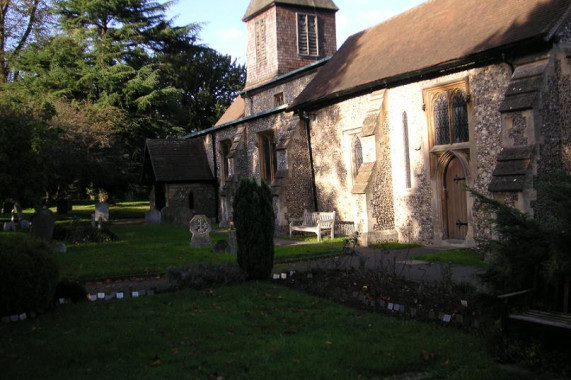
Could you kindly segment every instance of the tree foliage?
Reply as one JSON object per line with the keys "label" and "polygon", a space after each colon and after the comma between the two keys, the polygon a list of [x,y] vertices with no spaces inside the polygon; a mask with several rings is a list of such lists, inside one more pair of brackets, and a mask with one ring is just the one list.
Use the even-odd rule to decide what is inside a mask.
{"label": "tree foliage", "polygon": [[234,212],[233,218],[236,229],[236,235],[238,248],[237,255],[238,265],[246,272],[248,279],[265,279],[269,277],[273,268],[274,250],[274,239],[273,241],[275,219],[273,210],[271,190],[267,184],[258,185],[255,180],[243,179],[238,187],[233,204]]}
{"label": "tree foliage", "polygon": [[50,4],[50,0],[5,0],[0,2],[0,82],[6,82],[9,78],[11,73],[10,62],[26,47],[29,42],[36,40],[46,33],[52,27],[49,9]]}
{"label": "tree foliage", "polygon": [[244,84],[244,68],[226,57],[198,43],[199,25],[174,26],[164,14],[173,1],[160,3],[149,0],[15,0],[0,3],[10,7],[19,4],[37,5],[39,10],[51,5],[51,11],[57,19],[57,32],[50,35],[39,33],[47,25],[38,12],[32,23],[34,30],[21,45],[16,42],[17,32],[4,36],[11,50],[1,50],[10,53],[2,55],[8,81],[0,87],[0,102],[19,105],[27,109],[23,123],[28,123],[35,119],[36,138],[42,141],[38,154],[47,157],[44,167],[47,179],[41,182],[45,192],[53,196],[72,187],[84,187],[89,183],[114,191],[127,190],[129,183],[138,182],[145,139],[179,137],[191,131],[212,126]]}

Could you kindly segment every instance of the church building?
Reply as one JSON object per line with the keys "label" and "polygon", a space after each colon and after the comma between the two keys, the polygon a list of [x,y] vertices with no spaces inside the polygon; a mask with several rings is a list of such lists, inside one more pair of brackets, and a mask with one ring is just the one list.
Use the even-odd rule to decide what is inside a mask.
{"label": "church building", "polygon": [[541,213],[537,184],[558,170],[571,171],[571,5],[568,0],[431,0],[351,37],[336,51],[336,6],[332,0],[252,0],[243,18],[247,31],[247,82],[243,91],[215,126],[186,137],[201,142],[217,186],[218,219],[225,224],[231,219],[233,196],[241,178],[256,178],[272,185],[277,227],[285,231],[289,218],[302,216],[303,211],[335,211],[340,222],[351,222],[365,244],[382,241],[412,241],[430,245],[474,246],[479,238],[492,235],[490,220],[467,190],[467,187],[515,206],[532,215]]}

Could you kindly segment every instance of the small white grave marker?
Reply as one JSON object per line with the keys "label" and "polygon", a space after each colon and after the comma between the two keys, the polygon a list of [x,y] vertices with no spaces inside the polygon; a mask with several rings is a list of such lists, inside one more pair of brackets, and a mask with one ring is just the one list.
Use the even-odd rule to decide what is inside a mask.
{"label": "small white grave marker", "polygon": [[66,299],[64,298],[59,298],[59,304],[61,305],[66,304]]}
{"label": "small white grave marker", "polygon": [[93,294],[94,295],[90,294],[89,293],[88,298],[91,302],[97,301],[97,295]]}
{"label": "small white grave marker", "polygon": [[22,321],[23,321],[27,319],[27,314],[25,313],[19,315],[19,320]]}
{"label": "small white grave marker", "polygon": [[448,323],[450,322],[452,317],[451,315],[445,314],[443,317],[443,322]]}
{"label": "small white grave marker", "polygon": [[103,292],[98,292],[97,297],[99,299],[104,299],[105,297],[105,293]]}
{"label": "small white grave marker", "polygon": [[13,322],[17,322],[19,320],[19,316],[17,315],[11,315],[10,317],[10,321]]}
{"label": "small white grave marker", "polygon": [[273,279],[276,280],[280,279],[280,275],[278,274],[273,274]]}
{"label": "small white grave marker", "polygon": [[388,310],[392,310],[394,309],[394,305],[393,303],[389,303],[387,308]]}
{"label": "small white grave marker", "polygon": [[290,277],[294,275],[296,272],[295,270],[291,270],[289,273]]}
{"label": "small white grave marker", "polygon": [[468,307],[468,301],[466,300],[461,300],[461,303],[463,307]]}
{"label": "small white grave marker", "polygon": [[132,297],[135,298],[139,297],[139,292],[137,291],[133,291],[132,293]]}
{"label": "small white grave marker", "polygon": [[122,299],[124,298],[124,294],[123,292],[119,292],[116,294],[116,298],[118,299]]}
{"label": "small white grave marker", "polygon": [[284,280],[287,278],[287,274],[285,273],[281,273],[281,279]]}

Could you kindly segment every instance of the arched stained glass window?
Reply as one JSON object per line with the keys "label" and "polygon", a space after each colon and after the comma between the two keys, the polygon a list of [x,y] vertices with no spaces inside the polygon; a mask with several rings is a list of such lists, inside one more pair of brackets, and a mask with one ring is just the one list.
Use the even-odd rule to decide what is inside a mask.
{"label": "arched stained glass window", "polygon": [[363,155],[361,142],[358,136],[355,136],[353,140],[353,163],[354,167],[353,174],[355,177],[357,174],[359,169],[363,162]]}
{"label": "arched stained glass window", "polygon": [[469,141],[468,115],[466,98],[464,93],[461,89],[454,92],[452,99],[452,121],[454,128],[453,132],[454,134],[454,143],[465,142]]}
{"label": "arched stained glass window", "polygon": [[434,119],[435,137],[435,141],[436,145],[450,144],[450,134],[449,105],[447,93],[443,93],[439,94],[434,104]]}

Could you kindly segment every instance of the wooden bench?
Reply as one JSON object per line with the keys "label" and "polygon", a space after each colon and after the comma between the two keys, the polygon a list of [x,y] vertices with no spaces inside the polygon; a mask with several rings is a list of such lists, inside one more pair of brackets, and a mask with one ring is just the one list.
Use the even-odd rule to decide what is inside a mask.
{"label": "wooden bench", "polygon": [[[508,300],[534,293],[536,289],[527,289],[498,296],[498,299],[503,300],[505,305],[502,321],[502,330],[507,334],[509,325],[517,325],[528,329],[537,330],[544,332],[552,333],[564,336],[571,337],[571,315],[568,311],[567,304],[564,305],[564,312],[535,310],[531,309],[519,312],[509,312]],[[565,295],[568,296],[568,291]]]}
{"label": "wooden bench", "polygon": [[534,329],[566,336],[571,336],[571,315],[569,313],[533,310],[528,310],[521,313],[515,313],[509,314],[507,318],[513,323],[519,324]]}
{"label": "wooden bench", "polygon": [[289,228],[290,238],[292,235],[293,231],[309,232],[316,233],[318,241],[321,241],[321,235],[324,230],[330,230],[330,234],[331,238],[334,238],[335,221],[335,212],[309,212],[305,210],[302,218],[290,219]]}

